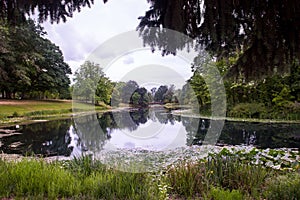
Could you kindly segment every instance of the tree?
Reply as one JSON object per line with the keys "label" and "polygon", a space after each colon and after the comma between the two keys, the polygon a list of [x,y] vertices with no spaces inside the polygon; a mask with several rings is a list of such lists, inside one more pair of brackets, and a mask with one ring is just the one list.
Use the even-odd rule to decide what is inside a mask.
{"label": "tree", "polygon": [[36,80],[32,83],[31,87],[33,87],[37,90],[43,93],[47,91],[55,92],[59,93],[61,98],[70,98],[70,94],[69,90],[70,80],[67,74],[71,74],[71,70],[68,64],[64,62],[63,54],[59,47],[52,43],[50,40],[42,38],[41,40],[41,44],[38,49],[38,50],[43,57],[37,61],[37,65],[40,66],[35,74],[33,75],[32,80]]}
{"label": "tree", "polygon": [[73,93],[75,98],[79,100],[84,100],[87,102],[95,103],[95,98],[97,101],[97,99],[102,101],[108,104],[110,100],[112,92],[113,86],[112,82],[106,77],[105,76],[100,65],[89,61],[86,61],[85,63],[81,65],[79,69],[75,72],[75,76],[74,81],[75,79],[74,91]]}
{"label": "tree", "polygon": [[167,91],[168,91],[168,87],[165,85],[161,86],[157,89],[157,90],[154,96],[154,101],[157,102],[163,103],[164,101],[164,96]]}
{"label": "tree", "polygon": [[[71,0],[61,1],[33,0],[29,1],[9,0],[2,0],[0,3],[0,16],[2,19],[6,19],[11,23],[16,24],[25,21],[27,15],[34,14],[38,10],[38,16],[40,23],[50,18],[51,22],[58,22],[61,20],[66,21],[67,17],[73,17],[73,12],[77,11],[80,12],[82,7],[88,6],[89,8],[94,2],[94,0]],[[108,0],[103,0],[104,3]]]}
{"label": "tree", "polygon": [[138,90],[139,86],[135,81],[131,80],[126,83],[126,84],[122,89],[121,96],[123,104],[124,103],[130,103],[130,101],[131,97],[136,90],[137,88]]}
{"label": "tree", "polygon": [[113,84],[109,78],[104,76],[102,76],[99,80],[97,86],[96,91],[95,93],[99,100],[105,103],[106,104],[110,104],[112,96],[113,90]]}
{"label": "tree", "polygon": [[[149,30],[150,27],[163,27],[184,33],[197,41],[197,45],[204,45],[209,52],[219,59],[228,57],[237,54],[238,58],[237,62],[232,66],[228,72],[228,76],[243,74],[244,79],[255,78],[269,74],[284,72],[289,69],[295,58],[300,59],[300,41],[299,37],[300,33],[300,2],[292,0],[278,1],[263,0],[255,1],[250,0],[236,1],[204,0],[148,0],[151,4],[150,10],[145,13],[145,16],[140,17],[140,23],[138,28],[146,43],[150,45],[157,44],[162,49],[164,54],[172,53],[176,53],[176,50],[172,52],[174,43],[170,44],[165,42],[172,38],[161,37],[164,31],[152,33]],[[177,49],[183,48],[181,43],[178,43]]]}
{"label": "tree", "polygon": [[123,88],[126,84],[125,82],[118,82],[114,83],[114,86],[112,94],[111,102],[111,106],[117,106],[122,102],[121,95]]}
{"label": "tree", "polygon": [[147,107],[150,101],[150,98],[149,98],[147,90],[143,87],[141,88],[136,89],[130,98],[130,103],[134,105],[143,107]]}
{"label": "tree", "polygon": [[189,82],[194,92],[194,94],[197,98],[198,102],[200,106],[200,107],[210,105],[210,93],[209,93],[207,85],[204,79],[199,72],[196,71],[192,77],[191,78]]}
{"label": "tree", "polygon": [[175,89],[175,85],[172,84],[168,89],[166,93],[163,95],[163,100],[164,98],[163,102],[166,103],[170,103],[172,102]]}
{"label": "tree", "polygon": [[64,98],[70,97],[69,86],[70,81],[68,75],[71,74],[71,70],[67,63],[65,63],[60,48],[47,39],[43,38],[44,34],[43,28],[30,19],[25,22],[17,26],[11,26],[3,21],[0,21],[0,33],[2,36],[0,40],[4,38],[3,43],[0,44],[0,89],[4,98],[15,98],[17,93],[21,97],[34,97],[43,98],[46,93],[53,94],[57,94]]}

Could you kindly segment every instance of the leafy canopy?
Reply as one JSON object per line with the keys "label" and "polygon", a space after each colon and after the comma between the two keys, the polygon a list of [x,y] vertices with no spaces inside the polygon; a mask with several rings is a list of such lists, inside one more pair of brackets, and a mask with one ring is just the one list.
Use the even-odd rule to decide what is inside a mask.
{"label": "leafy canopy", "polygon": [[[230,69],[229,74],[235,75],[242,74],[247,78],[255,78],[259,75],[263,75],[286,71],[295,58],[300,59],[300,1],[289,0],[279,1],[261,0],[257,1],[249,0],[238,1],[232,0],[227,1],[213,0],[148,0],[152,7],[140,19],[140,23],[138,27],[147,44],[159,44],[161,49],[167,54],[177,52],[168,52],[169,44],[164,42],[172,38],[159,37],[163,33],[151,33],[149,27],[162,27],[178,31],[187,35],[196,40],[196,45],[204,45],[208,51],[218,58],[225,58],[237,53],[239,57],[236,64]],[[179,44],[176,48],[183,48]]]}

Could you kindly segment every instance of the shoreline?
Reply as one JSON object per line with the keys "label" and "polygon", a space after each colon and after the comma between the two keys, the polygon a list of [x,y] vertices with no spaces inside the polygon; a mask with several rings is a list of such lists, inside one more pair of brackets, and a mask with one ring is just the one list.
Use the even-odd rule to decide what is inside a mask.
{"label": "shoreline", "polygon": [[[97,113],[114,112],[126,109],[130,109],[130,107],[117,107],[115,108],[104,108],[96,109],[92,111],[74,112],[65,113],[61,114],[62,113],[56,114],[47,115],[40,114],[42,115],[37,115],[18,117],[12,117],[4,119],[0,119],[0,128],[10,127],[16,125],[23,125],[36,123],[50,121],[55,120],[66,119],[74,117],[78,117],[95,113]],[[187,117],[203,119],[216,120],[221,120],[233,122],[237,122],[260,123],[278,123],[295,124],[299,124],[300,120],[294,120],[272,119],[267,119],[247,118],[243,118],[221,117],[212,117],[196,114],[184,112],[177,110],[172,110],[171,113],[175,116]]]}
{"label": "shoreline", "polygon": [[[197,118],[202,119],[217,120],[221,120],[235,122],[240,122],[259,123],[286,123],[299,124],[300,122],[300,120],[293,120],[275,119],[268,119],[250,118],[242,118],[224,117],[211,117],[193,113],[188,110],[172,110],[171,113],[176,116],[187,117]],[[186,112],[187,111],[189,112]]]}

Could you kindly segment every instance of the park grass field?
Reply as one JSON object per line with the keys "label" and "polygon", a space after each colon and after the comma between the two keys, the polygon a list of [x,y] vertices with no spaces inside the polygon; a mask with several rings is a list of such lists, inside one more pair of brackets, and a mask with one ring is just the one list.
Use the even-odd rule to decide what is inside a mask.
{"label": "park grass field", "polygon": [[56,110],[71,109],[72,107],[72,101],[54,100],[0,100],[0,107],[1,115],[4,116],[13,116],[14,112],[21,116],[31,112],[37,111]]}
{"label": "park grass field", "polygon": [[73,104],[72,100],[0,100],[0,125],[13,124],[13,123],[22,122],[37,118],[62,117],[70,116],[74,112],[73,107],[75,104],[77,112],[85,112],[93,110],[99,111],[104,110],[109,108],[109,106],[103,104],[96,106],[90,104],[80,103]]}

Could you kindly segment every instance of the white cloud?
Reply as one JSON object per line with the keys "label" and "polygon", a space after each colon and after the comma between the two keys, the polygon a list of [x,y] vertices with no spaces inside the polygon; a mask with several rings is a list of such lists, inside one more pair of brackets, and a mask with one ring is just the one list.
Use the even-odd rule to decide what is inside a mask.
{"label": "white cloud", "polygon": [[[187,79],[192,75],[190,63],[177,56],[170,55],[162,57],[160,52],[151,53],[148,49],[144,49],[146,50],[134,51],[125,55],[116,60],[104,69],[106,73],[113,81],[123,81],[134,80],[140,85],[150,89],[155,86],[156,87],[162,85],[168,85],[174,84],[177,88],[181,88]],[[129,57],[134,58],[134,62],[128,64],[124,64],[124,61]]]}
{"label": "white cloud", "polygon": [[[107,41],[126,32],[135,30],[139,22],[138,17],[143,15],[149,9],[149,5],[146,0],[125,0],[119,1],[115,0],[111,0],[104,4],[100,1],[96,1],[92,8],[83,8],[80,13],[74,13],[74,17],[67,19],[67,23],[51,24],[47,22],[43,24],[48,34],[48,38],[53,42],[60,47],[63,52],[66,62],[71,66],[73,74],[85,60],[95,56],[95,60],[102,60],[116,58],[109,68],[106,68],[107,75],[114,81],[118,81],[124,78],[130,78],[135,79],[138,83],[147,87],[158,84],[167,84],[165,85],[175,84],[177,88],[181,87],[188,78],[192,75],[191,72],[190,64],[177,57],[171,56],[162,57],[160,52],[151,53],[149,49],[140,51],[130,52],[123,56],[119,57],[118,46],[121,42],[123,46],[130,47],[132,41],[120,38],[121,40],[114,43],[110,42],[108,46],[103,45]],[[97,63],[105,68],[104,63]],[[138,75],[132,75],[138,73]],[[101,49],[98,48],[100,45]]]}
{"label": "white cloud", "polygon": [[123,60],[123,63],[128,65],[129,64],[133,64],[134,62],[134,58],[130,56],[126,56]]}
{"label": "white cloud", "polygon": [[74,62],[78,62],[86,59],[93,50],[106,40],[114,36],[127,31],[135,30],[139,22],[138,17],[143,15],[148,10],[149,6],[146,1],[136,0],[127,0],[117,1],[111,0],[105,4],[101,1],[95,1],[95,4],[90,8],[86,7],[82,9],[80,13],[74,13],[73,18],[68,18],[66,23],[61,22],[58,24],[52,24],[46,21],[43,25],[48,34],[48,38],[53,42],[60,47],[63,52],[66,62],[71,66],[73,73],[77,68],[79,66],[74,66]]}

